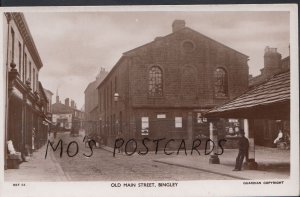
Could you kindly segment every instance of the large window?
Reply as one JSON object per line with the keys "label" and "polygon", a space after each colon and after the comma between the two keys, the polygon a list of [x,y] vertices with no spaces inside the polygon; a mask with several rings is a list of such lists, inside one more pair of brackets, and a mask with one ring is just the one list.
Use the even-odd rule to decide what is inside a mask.
{"label": "large window", "polygon": [[175,128],[182,128],[182,117],[175,117]]}
{"label": "large window", "polygon": [[141,135],[149,135],[149,117],[141,117]]}
{"label": "large window", "polygon": [[21,55],[22,51],[21,47],[21,43],[19,41],[18,45],[19,49],[19,72],[21,78]]}
{"label": "large window", "polygon": [[150,69],[149,74],[149,85],[148,83],[149,91],[149,95],[152,96],[162,96],[163,94],[163,82],[162,71],[158,66],[154,66]]}
{"label": "large window", "polygon": [[36,81],[35,76],[36,76],[35,72],[35,68],[33,68],[33,90],[34,92],[37,88],[36,87]]}
{"label": "large window", "polygon": [[12,54],[11,52],[12,58],[12,62],[14,62],[14,51],[15,37],[15,33],[13,29],[11,27],[11,35],[12,43],[11,41],[12,45],[12,48],[11,46]]}
{"label": "large window", "polygon": [[227,74],[225,69],[221,68],[217,68],[214,73],[214,84],[215,96],[218,97],[223,97],[228,96],[228,89]]}
{"label": "large window", "polygon": [[28,80],[27,79],[27,55],[25,52],[24,57],[24,66],[25,66],[23,70],[24,70],[24,81]]}
{"label": "large window", "polygon": [[31,83],[32,85],[32,76],[31,78],[32,72],[31,74],[32,68],[31,61],[29,61],[29,80]]}

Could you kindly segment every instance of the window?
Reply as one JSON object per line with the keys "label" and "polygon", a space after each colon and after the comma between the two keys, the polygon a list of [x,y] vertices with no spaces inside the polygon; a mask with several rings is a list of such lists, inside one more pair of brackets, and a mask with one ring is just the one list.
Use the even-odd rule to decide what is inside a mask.
{"label": "window", "polygon": [[117,76],[115,76],[115,87],[114,85],[115,88],[114,90],[116,94],[117,90]]}
{"label": "window", "polygon": [[14,49],[15,37],[15,33],[13,29],[11,27],[11,31],[12,43],[11,49],[12,51],[11,56],[12,54],[12,62],[14,62]]}
{"label": "window", "polygon": [[187,40],[182,43],[182,47],[185,53],[186,52],[190,52],[194,50],[195,48],[195,46],[193,42],[189,40]]}
{"label": "window", "polygon": [[38,79],[39,81],[38,76],[38,71],[37,69],[36,76],[36,90],[38,86]]}
{"label": "window", "polygon": [[215,81],[214,85],[215,95],[217,97],[224,97],[228,95],[228,90],[227,75],[226,71],[222,68],[217,68],[214,73],[214,77]]}
{"label": "window", "polygon": [[29,79],[31,83],[31,78],[32,80],[31,75],[31,69],[32,71],[31,61],[29,61]]}
{"label": "window", "polygon": [[166,118],[166,114],[157,114],[157,119],[162,119]]}
{"label": "window", "polygon": [[33,91],[37,90],[36,89],[36,85],[35,76],[35,68],[33,68]]}
{"label": "window", "polygon": [[149,95],[152,96],[162,96],[163,92],[162,77],[162,71],[158,66],[154,66],[150,69],[149,74]]}
{"label": "window", "polygon": [[175,117],[175,128],[182,128],[182,117]]}
{"label": "window", "polygon": [[149,133],[149,117],[142,117],[141,120],[141,135],[148,135]]}
{"label": "window", "polygon": [[24,57],[24,67],[25,65],[24,70],[24,81],[28,80],[27,79],[27,55],[25,52]]}
{"label": "window", "polygon": [[[21,55],[22,51],[21,47],[21,43],[19,41],[18,45],[19,49],[19,74],[21,75]],[[22,76],[20,76],[20,77],[21,77]]]}

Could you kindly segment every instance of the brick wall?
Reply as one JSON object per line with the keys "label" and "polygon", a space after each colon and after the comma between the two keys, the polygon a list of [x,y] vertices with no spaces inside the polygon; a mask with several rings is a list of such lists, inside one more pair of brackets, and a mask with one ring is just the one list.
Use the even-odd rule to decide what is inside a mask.
{"label": "brick wall", "polygon": [[[187,28],[163,38],[157,39],[150,44],[128,53],[132,59],[132,63],[130,73],[130,92],[133,106],[149,106],[154,105],[178,107],[179,106],[212,106],[233,98],[237,96],[247,89],[248,85],[248,72],[247,57],[233,50],[207,38]],[[149,69],[155,65],[159,66],[163,72],[163,96],[159,98],[150,98],[148,95],[148,77]],[[228,97],[222,98],[215,98],[214,93],[214,72],[217,67],[222,67],[227,71],[228,79]],[[187,46],[187,50],[184,47],[185,42],[192,43],[193,46]]]}
{"label": "brick wall", "polygon": [[[151,137],[164,137],[178,139],[187,139],[187,124],[188,114],[195,109],[211,108],[239,95],[247,89],[248,85],[248,57],[240,53],[204,36],[188,28],[183,28],[170,35],[160,38],[156,38],[153,42],[124,53],[123,56],[113,68],[105,79],[98,88],[101,121],[103,122],[102,127],[102,134],[106,136],[108,145],[113,146],[116,134],[121,126],[124,138],[141,138],[141,117],[145,116],[149,117],[151,133]],[[152,66],[158,66],[162,70],[163,82],[163,95],[153,97],[149,96],[148,91],[149,71]],[[227,73],[228,89],[227,96],[219,98],[215,97],[214,88],[214,73],[216,69],[222,67]],[[176,115],[183,118],[183,129],[174,128],[175,120]],[[165,113],[167,118],[163,120],[157,120],[157,113]],[[116,91],[119,95],[119,101],[115,103],[113,96]],[[123,114],[121,119],[120,111]]]}

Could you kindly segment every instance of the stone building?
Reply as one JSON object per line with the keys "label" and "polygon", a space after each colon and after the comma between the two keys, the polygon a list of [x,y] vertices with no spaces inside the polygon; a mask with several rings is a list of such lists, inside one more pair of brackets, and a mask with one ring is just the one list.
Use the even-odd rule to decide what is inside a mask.
{"label": "stone building", "polygon": [[94,133],[99,133],[100,131],[99,113],[98,98],[98,93],[97,88],[98,86],[106,76],[108,73],[105,69],[101,67],[99,72],[94,81],[90,82],[84,92],[85,96],[85,102],[84,106],[85,110],[85,118],[84,127],[87,134]]}
{"label": "stone building", "polygon": [[82,126],[82,122],[84,118],[84,112],[81,111],[76,108],[76,103],[68,98],[65,99],[65,103],[63,104],[59,101],[59,97],[57,94],[56,99],[56,103],[52,104],[51,109],[52,107],[52,120],[53,124],[57,126],[59,128],[53,128],[63,131],[71,131],[77,133]]}
{"label": "stone building", "polygon": [[44,91],[49,102],[48,103],[47,107],[47,111],[50,112],[52,111],[51,107],[52,103],[52,99],[53,93],[49,90],[44,88]]}
{"label": "stone building", "polygon": [[[147,137],[151,139],[163,138],[179,140],[184,139],[189,143],[198,135],[205,137],[209,137],[207,121],[202,118],[201,114],[212,108],[236,97],[248,88],[248,56],[210,38],[186,26],[184,20],[175,20],[172,25],[172,33],[163,37],[157,37],[151,42],[126,52],[122,56],[103,81],[98,85],[101,133],[109,146],[113,146],[116,135],[120,131],[122,136],[127,139],[131,138],[140,139]],[[178,147],[174,141],[173,145]]]}
{"label": "stone building", "polygon": [[[5,79],[6,90],[5,105],[6,118],[5,123],[5,145],[7,140],[12,140],[16,150],[25,154],[25,150],[32,147],[38,148],[47,140],[48,126],[46,122],[47,105],[48,101],[41,83],[39,80],[39,72],[43,65],[23,13],[5,13],[4,30],[4,63],[6,72]],[[33,141],[33,128],[36,130],[35,137]]]}
{"label": "stone building", "polygon": [[88,85],[84,92],[85,94],[85,115],[86,115],[85,119],[88,121],[95,121],[99,120],[99,116],[98,99],[98,93],[97,88],[98,86],[106,76],[108,73],[105,69],[101,67],[99,74],[97,75],[95,80],[88,84]]}

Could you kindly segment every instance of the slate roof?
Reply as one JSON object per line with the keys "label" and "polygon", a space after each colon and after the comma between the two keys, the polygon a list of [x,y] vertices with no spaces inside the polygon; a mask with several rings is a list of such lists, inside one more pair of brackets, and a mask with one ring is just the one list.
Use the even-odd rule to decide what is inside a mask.
{"label": "slate roof", "polygon": [[[290,97],[290,72],[289,71],[281,73],[275,75],[271,78],[264,82],[250,89],[246,92],[234,99],[228,102],[209,111],[206,115],[209,116],[218,116],[222,117],[226,112],[228,117],[230,113],[232,114],[238,111],[242,112],[246,117],[248,112],[254,113],[259,112],[252,109],[260,109],[264,108],[265,111],[268,111],[268,105],[270,111],[274,106],[282,105],[280,104],[285,103],[284,107],[289,107]],[[251,114],[258,117],[262,114]],[[285,112],[290,110],[286,109]]]}
{"label": "slate roof", "polygon": [[55,103],[53,104],[52,105],[52,113],[55,114],[59,114],[72,113],[76,110],[72,108],[61,103]]}

